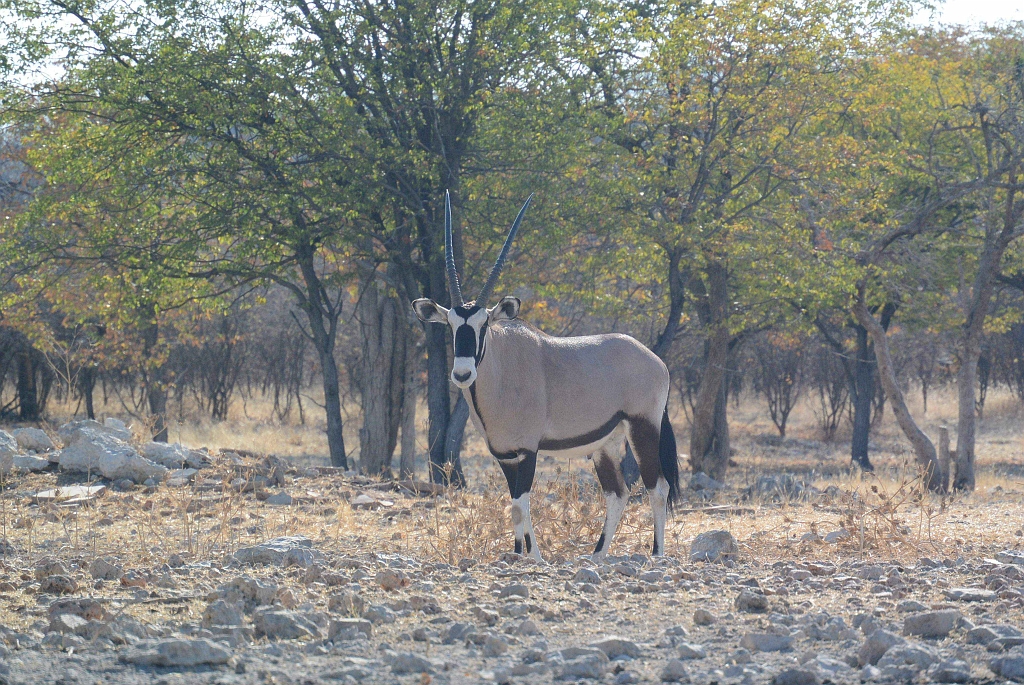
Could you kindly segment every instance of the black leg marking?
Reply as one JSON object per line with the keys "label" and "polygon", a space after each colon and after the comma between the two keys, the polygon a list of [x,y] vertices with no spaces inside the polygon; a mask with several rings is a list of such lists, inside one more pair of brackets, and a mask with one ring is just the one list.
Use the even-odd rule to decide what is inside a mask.
{"label": "black leg marking", "polygon": [[604,493],[613,493],[620,498],[626,496],[629,491],[623,476],[620,465],[603,449],[593,456],[599,482]]}
{"label": "black leg marking", "polygon": [[601,552],[605,544],[605,536],[604,532],[602,532],[596,545],[594,552],[594,554]]}
{"label": "black leg marking", "polygon": [[509,464],[502,460],[508,457],[504,455],[500,456],[495,455],[507,481],[512,499],[517,499],[523,494],[531,490],[535,473],[537,456],[535,452],[520,451],[519,454],[525,455],[522,461],[516,464]]}
{"label": "black leg marking", "polygon": [[660,553],[657,540],[656,538],[653,544],[652,555],[653,556],[658,556]]}
{"label": "black leg marking", "polygon": [[529,533],[524,533],[525,545],[525,553],[529,555],[532,551],[533,547],[531,536]]}
{"label": "black leg marking", "polygon": [[523,554],[523,541],[517,538],[515,541],[514,550],[516,554]]}

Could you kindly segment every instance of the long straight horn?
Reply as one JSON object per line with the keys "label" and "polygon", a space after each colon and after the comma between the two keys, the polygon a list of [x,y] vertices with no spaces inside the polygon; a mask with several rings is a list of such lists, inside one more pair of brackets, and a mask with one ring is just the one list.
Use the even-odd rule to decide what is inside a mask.
{"label": "long straight horn", "polygon": [[492,294],[498,280],[512,243],[518,230],[525,212],[532,200],[533,194],[531,194],[526,201],[519,212],[512,226],[496,261],[490,272],[487,280],[476,300],[477,305],[486,307],[488,300]]}
{"label": "long straight horn", "polygon": [[445,200],[445,255],[447,278],[452,307],[462,306],[464,303],[462,295],[457,271],[454,259],[453,248],[453,235],[449,192],[446,189]]}

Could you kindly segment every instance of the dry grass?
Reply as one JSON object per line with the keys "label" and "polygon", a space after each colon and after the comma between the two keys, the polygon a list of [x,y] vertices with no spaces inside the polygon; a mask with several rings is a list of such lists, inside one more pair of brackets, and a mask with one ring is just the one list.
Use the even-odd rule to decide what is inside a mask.
{"label": "dry grass", "polygon": [[[283,535],[303,534],[328,554],[396,553],[455,565],[462,558],[489,560],[513,549],[508,496],[500,471],[483,452],[479,436],[471,433],[464,464],[472,488],[431,498],[381,490],[373,483],[332,475],[313,476],[301,470],[310,463],[323,463],[321,437],[314,428],[235,419],[224,423],[178,426],[172,436],[194,446],[243,447],[288,457],[294,467],[283,487],[298,500],[294,506],[267,506],[257,490],[243,493],[231,480],[241,477],[253,483],[269,466],[255,458],[236,466],[223,459],[201,473],[193,486],[106,494],[90,506],[69,509],[32,503],[30,493],[62,483],[82,481],[70,475],[19,474],[5,484],[0,509],[0,534],[22,553],[0,568],[4,581],[15,583],[40,557],[56,557],[83,567],[94,557],[111,556],[152,583],[160,582],[157,568],[175,553],[188,559],[221,561],[240,547]],[[772,426],[757,404],[747,401],[732,412],[737,463],[728,476],[734,488],[709,504],[688,493],[667,528],[666,553],[684,558],[693,536],[710,529],[728,529],[740,542],[744,556],[762,563],[791,558],[836,561],[852,558],[911,560],[921,557],[987,556],[1020,543],[1024,489],[1024,426],[1019,405],[1012,397],[992,393],[978,435],[978,491],[968,496],[941,498],[923,492],[908,445],[889,420],[873,434],[875,475],[849,470],[845,445],[818,444],[811,409],[802,406],[792,419],[791,438],[781,442],[770,438]],[[532,499],[537,542],[547,561],[562,562],[590,552],[603,523],[604,505],[589,462],[542,460]],[[765,473],[793,473],[822,490],[834,486],[833,496],[791,502],[745,497],[741,490]],[[611,554],[647,554],[651,537],[650,512],[642,492],[636,492],[613,543]],[[0,623],[25,623],[34,599],[18,589],[0,605]],[[934,397],[922,425],[933,436],[938,425],[955,419],[955,404],[949,396]],[[354,510],[348,503],[362,491],[389,498],[392,504],[374,511]],[[199,595],[216,582],[217,568],[180,586],[180,593]],[[813,537],[842,529],[851,534],[837,544],[824,544]],[[116,596],[126,590],[109,585],[91,594]],[[93,582],[79,571],[79,583]],[[707,504],[736,506],[707,509]]]}

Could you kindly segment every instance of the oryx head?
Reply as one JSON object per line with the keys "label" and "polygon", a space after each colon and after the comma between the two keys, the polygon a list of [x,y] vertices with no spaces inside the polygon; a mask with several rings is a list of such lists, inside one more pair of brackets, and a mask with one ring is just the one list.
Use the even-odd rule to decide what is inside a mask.
{"label": "oryx head", "polygon": [[414,300],[413,307],[418,317],[425,322],[447,323],[451,328],[454,338],[454,361],[451,377],[453,383],[460,388],[467,388],[473,384],[477,375],[477,365],[484,356],[485,332],[488,324],[505,319],[515,319],[518,315],[521,302],[517,297],[505,296],[491,309],[486,308],[524,214],[532,199],[532,194],[526,201],[516,217],[497,259],[480,293],[474,301],[464,303],[453,255],[450,198],[446,191],[445,202],[445,251],[447,279],[452,306],[449,310],[426,298]]}

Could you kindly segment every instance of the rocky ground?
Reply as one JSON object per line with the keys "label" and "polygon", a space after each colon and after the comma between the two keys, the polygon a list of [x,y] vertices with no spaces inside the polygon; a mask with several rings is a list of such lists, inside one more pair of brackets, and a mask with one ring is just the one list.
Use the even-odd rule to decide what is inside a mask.
{"label": "rocky ground", "polygon": [[[428,683],[671,682],[797,685],[824,683],[1024,681],[1024,565],[1019,492],[1014,481],[986,475],[974,496],[949,500],[922,495],[912,479],[900,478],[805,480],[763,469],[732,487],[701,479],[692,482],[669,527],[666,558],[649,559],[650,527],[646,502],[631,504],[608,559],[596,564],[587,556],[604,512],[590,483],[560,475],[537,487],[535,521],[545,564],[511,555],[506,493],[477,475],[478,493],[440,493],[420,483],[378,483],[326,468],[297,469],[278,459],[225,451],[195,452],[172,446],[167,471],[157,474],[135,457],[161,456],[153,446],[112,443],[109,432],[93,442],[126,460],[104,458],[105,469],[129,464],[136,478],[101,477],[44,448],[18,455],[4,485],[0,518],[0,683]],[[102,430],[87,424],[69,444]],[[72,454],[94,454],[81,443]]]}

